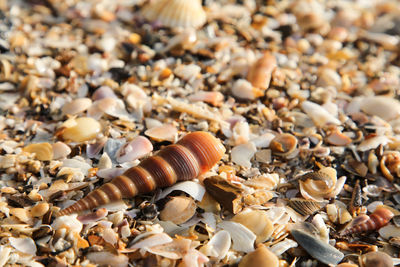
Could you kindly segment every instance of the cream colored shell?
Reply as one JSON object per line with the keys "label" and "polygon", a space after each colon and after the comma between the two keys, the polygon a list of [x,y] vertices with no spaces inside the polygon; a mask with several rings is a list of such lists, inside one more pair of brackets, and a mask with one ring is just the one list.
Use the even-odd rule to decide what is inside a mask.
{"label": "cream colored shell", "polygon": [[194,28],[198,28],[202,26],[206,21],[206,14],[201,5],[201,0],[156,0],[152,1],[142,9],[142,13],[145,18],[150,21],[157,21],[166,26],[171,27]]}

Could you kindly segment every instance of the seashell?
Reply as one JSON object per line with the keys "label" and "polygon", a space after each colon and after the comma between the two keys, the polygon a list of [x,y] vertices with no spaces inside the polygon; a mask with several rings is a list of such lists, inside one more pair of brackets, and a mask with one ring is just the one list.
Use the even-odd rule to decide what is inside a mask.
{"label": "seashell", "polygon": [[289,200],[288,201],[288,206],[292,208],[297,212],[303,216],[310,215],[311,215],[323,208],[326,203],[310,200],[299,198],[293,198]]}
{"label": "seashell", "polygon": [[15,248],[17,250],[24,253],[36,256],[36,253],[37,249],[35,243],[33,239],[28,237],[24,238],[17,238],[12,237],[8,238],[9,241],[11,246]]}
{"label": "seashell", "polygon": [[253,85],[248,81],[244,79],[240,79],[236,81],[235,82],[232,87],[232,95],[240,99],[253,100],[259,97],[263,96],[264,93],[260,89],[253,87]]}
{"label": "seashell", "polygon": [[319,233],[319,238],[326,243],[329,243],[329,230],[321,214],[317,214],[313,217],[312,222],[312,223],[318,231]]}
{"label": "seashell", "polygon": [[188,95],[188,100],[192,102],[201,101],[208,103],[214,106],[218,107],[222,105],[224,101],[224,96],[222,93],[215,91],[209,92],[205,91],[201,91],[189,96]]}
{"label": "seashell", "polygon": [[359,216],[354,219],[353,220],[348,227],[345,228],[341,233],[342,236],[349,235],[349,234],[367,232],[371,231],[378,230],[384,226],[389,223],[389,222],[394,216],[393,212],[388,209],[384,207],[378,207],[372,214],[368,216],[364,215]]}
{"label": "seashell", "polygon": [[[182,49],[184,50],[189,49],[193,47],[197,40],[196,30],[192,28],[187,28],[177,35],[170,39],[167,45],[158,52],[161,53],[165,53],[172,50],[173,51],[176,49]],[[162,80],[167,79],[172,73],[172,71],[168,68],[164,68],[161,72],[158,79]]]}
{"label": "seashell", "polygon": [[274,228],[265,211],[257,210],[247,210],[239,213],[235,215],[232,219],[232,221],[242,224],[250,230],[257,236],[256,240],[256,244],[264,242],[271,237],[274,230]]}
{"label": "seashell", "polygon": [[377,168],[379,165],[380,164],[378,158],[375,153],[376,152],[372,150],[369,152],[368,159],[368,169],[372,174],[376,174],[377,170]]}
{"label": "seashell", "polygon": [[240,262],[238,266],[241,267],[255,267],[253,266],[262,267],[276,267],[280,266],[278,257],[267,248],[264,245],[260,245],[256,250],[244,256]]}
{"label": "seashell", "polygon": [[200,250],[204,255],[214,257],[218,259],[223,259],[227,254],[231,245],[231,238],[229,232],[224,230],[220,230],[210,239],[208,243],[203,246]]}
{"label": "seashell", "polygon": [[164,198],[172,192],[175,191],[181,191],[186,193],[191,196],[194,200],[200,201],[202,200],[205,193],[205,187],[200,184],[196,182],[190,181],[185,181],[176,184],[163,190],[160,194],[157,200]]}
{"label": "seashell", "polygon": [[176,127],[174,125],[170,124],[165,124],[160,126],[154,127],[145,131],[145,135],[156,141],[166,141],[175,142],[177,137],[178,131]]}
{"label": "seashell", "polygon": [[276,255],[279,256],[283,254],[285,252],[290,249],[298,246],[297,242],[296,242],[293,240],[286,238],[284,240],[270,247],[270,251]]}
{"label": "seashell", "polygon": [[377,147],[381,145],[384,146],[392,141],[386,136],[375,136],[366,139],[360,143],[357,147],[357,150],[362,152],[367,151],[372,149],[376,149]]}
{"label": "seashell", "polygon": [[49,204],[45,202],[38,204],[31,209],[31,215],[35,217],[40,217],[47,213],[47,212],[49,209]]}
{"label": "seashell", "polygon": [[387,225],[379,229],[379,232],[380,236],[387,240],[388,240],[394,237],[400,237],[400,227],[394,226],[396,225],[389,224],[391,225]]}
{"label": "seashell", "polygon": [[244,167],[250,168],[251,167],[251,163],[250,161],[251,159],[254,155],[257,150],[255,146],[252,142],[248,142],[250,143],[243,144],[236,146],[231,150],[231,154],[232,160],[234,163]]}
{"label": "seashell", "polygon": [[11,248],[11,247],[2,246],[1,244],[0,249],[0,265],[1,267],[6,266],[4,265],[8,262],[10,255],[12,249]]}
{"label": "seashell", "polygon": [[80,233],[83,227],[83,224],[78,220],[76,215],[72,215],[68,216],[61,216],[55,219],[55,220],[51,225],[51,227],[55,230],[65,228],[72,232]]}
{"label": "seashell", "polygon": [[99,122],[92,118],[86,117],[82,117],[76,119],[69,125],[64,129],[61,135],[61,137],[65,140],[69,140],[73,142],[82,142],[94,139],[101,130],[101,126]]}
{"label": "seashell", "polygon": [[115,245],[118,241],[118,235],[114,230],[110,228],[105,228],[107,229],[104,229],[102,237],[104,240],[106,242],[112,245]]}
{"label": "seashell", "polygon": [[23,148],[23,150],[24,152],[33,153],[35,154],[35,158],[42,161],[49,161],[53,159],[53,148],[51,144],[47,143],[39,143],[35,144],[31,144]]}
{"label": "seashell", "polygon": [[275,56],[268,52],[265,52],[262,57],[255,62],[251,67],[247,75],[247,79],[253,86],[261,89],[264,90],[268,89],[270,83],[273,70],[277,67],[277,64]]}
{"label": "seashell", "polygon": [[53,155],[53,159],[61,159],[66,157],[71,153],[71,149],[69,146],[62,142],[57,142],[53,144],[52,143]]}
{"label": "seashell", "polygon": [[267,190],[257,190],[257,191],[251,194],[249,194],[245,195],[243,199],[245,204],[250,206],[255,205],[262,205],[266,203],[270,200],[275,196],[275,194]]}
{"label": "seashell", "polygon": [[315,125],[320,127],[325,125],[328,124],[340,125],[342,123],[326,110],[326,109],[319,105],[315,103],[308,101],[303,101],[301,105],[301,107],[306,114],[312,119]]}
{"label": "seashell", "polygon": [[176,67],[174,71],[176,75],[186,81],[192,81],[198,77],[201,73],[201,67],[197,66],[199,65],[194,64],[184,65],[182,64],[177,67]]}
{"label": "seashell", "polygon": [[328,265],[336,265],[344,258],[344,254],[332,246],[322,241],[316,237],[309,234],[301,230],[294,229],[290,231],[292,235],[301,247],[305,249],[311,256],[319,261]]}
{"label": "seashell", "polygon": [[102,86],[99,88],[93,93],[92,98],[95,101],[106,98],[117,98],[117,97],[114,92],[110,87],[106,86]]}
{"label": "seashell", "polygon": [[392,120],[396,118],[400,115],[400,101],[396,100],[395,98],[382,96],[373,96],[371,97],[366,97],[362,99],[360,106],[361,110],[367,114],[377,116],[387,121]]}
{"label": "seashell", "polygon": [[65,115],[75,115],[85,111],[86,110],[92,105],[92,100],[88,98],[79,98],[65,104],[64,105],[62,108],[62,114]]}
{"label": "seashell", "polygon": [[32,219],[28,211],[29,210],[27,210],[23,208],[12,208],[9,210],[10,214],[17,218],[19,220],[28,224],[32,223]]}
{"label": "seashell", "polygon": [[197,207],[193,199],[188,197],[180,196],[172,197],[165,205],[163,209],[160,213],[160,219],[164,221],[170,221],[178,225],[183,223],[187,221],[194,216]]}
{"label": "seashell", "polygon": [[317,201],[321,201],[325,198],[330,198],[335,196],[339,193],[342,188],[345,181],[345,177],[340,178],[340,181],[337,180],[336,174],[336,170],[330,167],[324,167],[319,170],[320,171],[308,173],[301,177],[299,182],[300,188],[300,192],[305,199],[311,199]]}
{"label": "seashell", "polygon": [[91,144],[87,144],[86,149],[86,153],[89,158],[93,158],[97,156],[103,148],[107,142],[107,137],[102,137],[98,139],[95,143]]}
{"label": "seashell", "polygon": [[147,236],[142,239],[138,239],[139,236],[134,239],[131,246],[128,248],[135,249],[144,249],[153,247],[158,246],[172,242],[173,240],[170,236],[164,233],[158,233],[154,234],[148,233]]}
{"label": "seashell", "polygon": [[230,221],[222,221],[222,222],[218,224],[218,227],[228,231],[232,239],[233,243],[232,249],[236,250],[237,251],[244,252],[248,253],[254,250],[254,243],[256,239],[256,235],[246,227],[239,223],[234,222]]}
{"label": "seashell", "polygon": [[247,186],[249,186],[258,189],[262,189],[271,190],[275,189],[279,183],[279,175],[276,173],[266,173],[257,177],[249,179],[243,182]]}
{"label": "seashell", "polygon": [[153,149],[152,143],[145,137],[141,136],[136,136],[133,140],[126,144],[120,147],[118,151],[116,153],[116,158],[119,163],[127,162],[129,161],[133,161],[142,157],[150,153]]}
{"label": "seashell", "polygon": [[396,151],[385,151],[380,161],[380,168],[382,173],[389,181],[393,182],[394,180],[394,174],[396,177],[400,177],[400,152]]}
{"label": "seashell", "polygon": [[273,153],[279,155],[283,156],[287,155],[291,153],[296,149],[297,145],[298,142],[296,137],[292,135],[287,133],[282,133],[284,134],[278,134],[271,142],[269,146]]}
{"label": "seashell", "polygon": [[317,85],[323,87],[332,86],[336,88],[336,89],[340,89],[342,85],[342,81],[340,75],[335,70],[328,68],[322,68],[318,71],[319,73],[318,78]]}
{"label": "seashell", "polygon": [[373,251],[375,252],[371,252],[361,255],[361,256],[359,260],[361,267],[393,267],[394,265],[393,259],[387,254],[383,252],[377,251]]}
{"label": "seashell", "polygon": [[98,163],[97,168],[100,170],[104,169],[108,169],[112,168],[112,161],[111,159],[105,151],[100,158]]}
{"label": "seashell", "polygon": [[336,266],[339,267],[360,267],[358,266],[360,265],[351,263],[345,262],[347,263],[341,263],[338,265]]}
{"label": "seashell", "polygon": [[106,266],[107,265],[117,267],[126,267],[128,266],[129,258],[123,254],[116,255],[116,254],[110,252],[104,251],[100,252],[91,252],[85,255],[87,256],[88,260],[98,265]]}
{"label": "seashell", "polygon": [[199,0],[188,1],[184,0],[157,0],[149,2],[151,3],[144,7],[141,12],[146,19],[150,21],[157,21],[165,26],[170,27],[195,28],[201,27],[206,21],[206,14],[201,5],[201,1]]}
{"label": "seashell", "polygon": [[108,210],[104,208],[101,208],[92,213],[87,214],[79,216],[76,218],[83,224],[87,224],[95,222],[107,216],[108,212]]}
{"label": "seashell", "polygon": [[120,176],[96,190],[66,209],[63,210],[59,213],[62,215],[94,208],[101,205],[120,199],[134,196],[138,194],[152,191],[156,188],[169,186],[177,182],[177,180],[187,180],[192,179],[209,170],[212,166],[218,162],[226,150],[217,138],[206,132],[195,132],[187,135],[180,140],[177,144],[171,145],[163,149],[156,155],[146,159],[137,166],[129,169]]}
{"label": "seashell", "polygon": [[352,143],[352,139],[349,137],[345,135],[337,129],[335,129],[335,130],[327,134],[326,141],[331,144],[337,146],[346,146]]}

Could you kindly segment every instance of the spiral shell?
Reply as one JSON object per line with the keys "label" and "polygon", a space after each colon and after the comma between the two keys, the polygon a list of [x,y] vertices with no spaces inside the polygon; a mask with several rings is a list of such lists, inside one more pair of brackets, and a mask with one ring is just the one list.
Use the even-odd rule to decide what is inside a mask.
{"label": "spiral shell", "polygon": [[342,236],[351,234],[356,233],[366,232],[370,231],[377,230],[388,224],[393,217],[394,216],[393,212],[388,209],[384,207],[378,207],[372,214],[368,216],[364,215],[357,217],[353,220],[352,225],[341,233]]}
{"label": "spiral shell", "polygon": [[163,149],[157,154],[144,160],[137,166],[130,168],[121,175],[117,177],[110,182],[105,184],[71,206],[61,211],[59,215],[64,215],[94,208],[111,202],[119,199],[132,197],[138,194],[145,193],[152,191],[158,187],[167,187],[179,181],[190,180],[207,171],[220,160],[225,151],[225,149],[221,142],[210,134],[205,132],[195,132],[187,135],[175,144],[170,145]]}

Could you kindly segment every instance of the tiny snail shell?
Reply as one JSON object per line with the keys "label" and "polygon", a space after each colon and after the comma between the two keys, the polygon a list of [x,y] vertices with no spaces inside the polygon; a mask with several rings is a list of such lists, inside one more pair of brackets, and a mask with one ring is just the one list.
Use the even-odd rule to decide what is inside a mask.
{"label": "tiny snail shell", "polygon": [[[393,212],[386,208],[382,207],[378,207],[370,216],[362,215],[356,218],[353,220],[357,220],[357,218],[361,218],[358,222],[354,221],[353,225],[343,231],[341,234],[343,236],[355,233],[367,232],[370,231],[377,230],[389,223],[389,222],[394,216]],[[364,217],[367,219],[363,220],[362,218]]]}
{"label": "tiny snail shell", "polygon": [[207,132],[194,132],[187,135],[175,144],[168,146],[155,155],[144,160],[137,166],[130,168],[121,175],[115,178],[110,182],[105,184],[82,199],[65,209],[60,211],[60,215],[65,215],[90,209],[124,198],[129,198],[141,193],[146,193],[152,191],[158,187],[167,187],[179,181],[188,180],[192,179],[207,171],[220,160],[222,156],[225,152],[225,148],[219,140]]}

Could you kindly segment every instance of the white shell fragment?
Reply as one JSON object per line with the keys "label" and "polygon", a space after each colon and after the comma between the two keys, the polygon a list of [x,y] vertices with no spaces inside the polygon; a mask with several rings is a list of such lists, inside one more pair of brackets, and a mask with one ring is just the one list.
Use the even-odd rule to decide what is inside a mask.
{"label": "white shell fragment", "polygon": [[232,161],[240,166],[246,167],[249,168],[251,167],[251,163],[250,161],[256,152],[257,150],[255,145],[251,142],[244,144],[234,147],[231,152],[232,160]]}
{"label": "white shell fragment", "polygon": [[168,235],[164,233],[159,233],[150,236],[133,244],[133,245],[129,247],[133,249],[146,248],[150,248],[156,246],[161,245],[172,242],[173,241],[171,237]]}
{"label": "white shell fragment", "polygon": [[11,247],[1,246],[0,247],[0,267],[3,267],[7,262],[9,258],[11,250]]}
{"label": "white shell fragment", "polygon": [[19,251],[24,253],[32,255],[36,255],[37,248],[36,247],[34,240],[28,237],[24,238],[18,238],[10,237],[9,239],[11,246],[12,246]]}
{"label": "white shell fragment", "polygon": [[279,256],[291,248],[297,247],[298,246],[297,242],[294,241],[290,239],[287,238],[282,241],[274,245],[270,248],[270,251],[274,253],[275,255]]}
{"label": "white shell fragment", "polygon": [[66,104],[62,107],[62,113],[65,115],[73,115],[81,113],[88,109],[92,104],[92,100],[88,98],[78,98]]}
{"label": "white shell fragment", "polygon": [[256,239],[256,235],[247,228],[244,226],[242,224],[230,221],[224,221],[220,223],[219,222],[218,227],[228,231],[232,239],[233,243],[233,244],[232,248],[235,250],[248,253],[254,250],[254,243]]}
{"label": "white shell fragment", "polygon": [[129,161],[133,161],[149,154],[153,149],[152,143],[145,137],[141,136],[136,136],[133,140],[128,143],[127,143],[120,147],[118,151],[116,153],[116,158],[119,163],[127,162]]}
{"label": "white shell fragment", "polygon": [[176,184],[163,190],[162,192],[157,199],[162,199],[164,198],[172,192],[176,190],[185,192],[195,199],[195,200],[200,201],[202,200],[205,193],[205,188],[201,184],[191,181],[185,181]]}
{"label": "white shell fragment", "polygon": [[228,231],[224,230],[220,230],[222,231],[219,231],[211,238],[209,242],[200,249],[200,253],[201,252],[207,256],[214,257],[218,259],[221,259],[225,257],[231,245],[231,237]]}
{"label": "white shell fragment", "polygon": [[149,136],[152,139],[156,141],[166,141],[175,142],[177,138],[178,131],[176,127],[174,125],[170,124],[167,124],[155,127],[154,127],[145,131],[145,135]]}
{"label": "white shell fragment", "polygon": [[77,219],[77,215],[75,214],[73,214],[73,215],[57,217],[55,221],[51,225],[53,229],[58,230],[56,229],[66,228],[71,231],[79,233],[82,229],[83,228],[83,224]]}
{"label": "white shell fragment", "polygon": [[369,97],[363,98],[360,106],[362,111],[370,115],[374,115],[382,118],[386,120],[391,120],[397,118],[400,114],[400,102],[394,98],[382,96],[375,96],[373,97]]}
{"label": "white shell fragment", "polygon": [[319,105],[315,103],[308,101],[304,101],[301,105],[301,106],[304,111],[313,121],[316,126],[323,126],[327,124],[341,125],[341,122],[326,110],[326,109]]}

